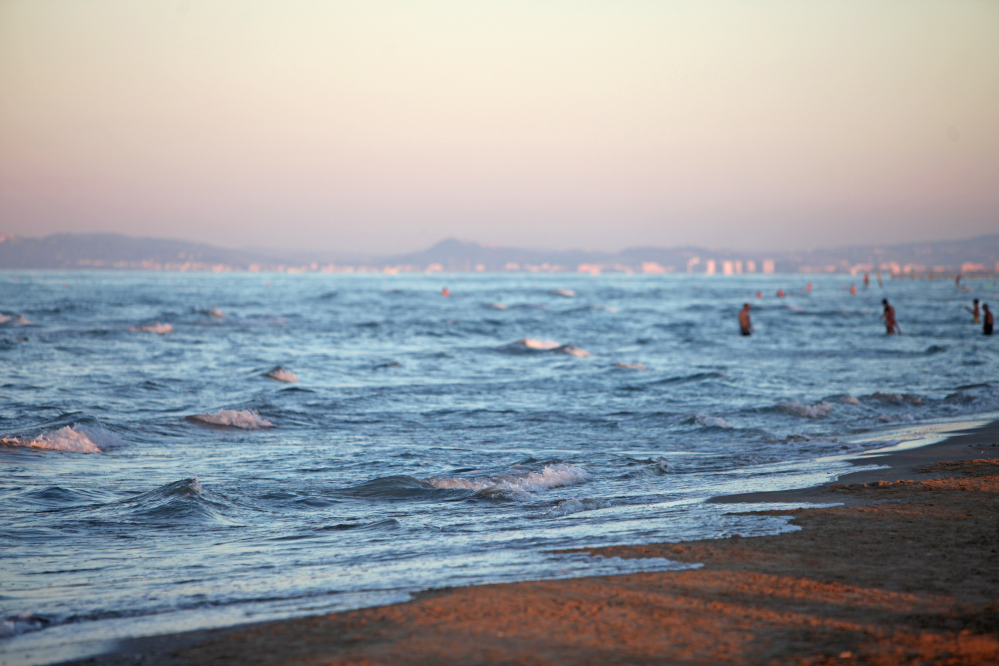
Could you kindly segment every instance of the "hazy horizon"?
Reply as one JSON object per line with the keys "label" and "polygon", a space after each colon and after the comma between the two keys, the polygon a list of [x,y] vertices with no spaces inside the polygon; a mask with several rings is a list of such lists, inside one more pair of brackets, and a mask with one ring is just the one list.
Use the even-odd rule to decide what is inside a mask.
{"label": "hazy horizon", "polygon": [[996,232],[999,212],[999,3],[923,1],[599,2],[290,2],[68,0],[46,3],[10,0],[0,3],[0,232],[25,236],[96,232],[183,239],[225,247],[391,254],[419,251],[449,237],[504,247],[617,251],[626,247],[691,245],[747,251],[781,251],[970,238]]}

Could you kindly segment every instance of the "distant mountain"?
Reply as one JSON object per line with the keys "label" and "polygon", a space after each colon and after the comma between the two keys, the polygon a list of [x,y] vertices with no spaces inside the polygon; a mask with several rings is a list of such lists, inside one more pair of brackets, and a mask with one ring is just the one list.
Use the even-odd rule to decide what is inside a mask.
{"label": "distant mountain", "polygon": [[641,247],[612,252],[540,250],[490,247],[473,242],[448,239],[420,252],[383,256],[307,251],[284,251],[255,248],[238,250],[185,241],[132,237],[115,234],[57,234],[42,238],[0,237],[0,269],[119,269],[236,271],[429,271],[579,271],[595,273],[609,271],[658,273],[681,272],[732,274],[746,272],[802,272],[807,273],[877,271],[903,273],[999,272],[999,234],[957,241],[855,246],[799,252],[748,253],[692,247],[670,248]]}

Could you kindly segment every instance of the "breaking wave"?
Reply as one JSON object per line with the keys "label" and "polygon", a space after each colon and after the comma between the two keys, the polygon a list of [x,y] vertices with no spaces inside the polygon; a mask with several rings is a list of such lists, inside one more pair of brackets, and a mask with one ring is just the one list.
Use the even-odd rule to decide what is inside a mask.
{"label": "breaking wave", "polygon": [[731,425],[724,419],[720,417],[715,417],[703,414],[698,414],[696,417],[696,421],[701,425],[707,427],[731,428]]}
{"label": "breaking wave", "polygon": [[277,381],[288,383],[296,383],[299,381],[295,373],[280,366],[275,367],[263,375]]}
{"label": "breaking wave", "polygon": [[571,298],[576,296],[576,292],[574,290],[566,289],[556,289],[549,292],[553,295]]}
{"label": "breaking wave", "polygon": [[789,414],[805,418],[815,419],[822,418],[828,415],[832,409],[832,405],[823,401],[818,402],[811,405],[806,405],[794,400],[777,404],[779,409]]}
{"label": "breaking wave", "polygon": [[482,476],[474,476],[436,477],[423,479],[422,482],[439,489],[463,489],[493,493],[507,491],[525,493],[536,492],[558,487],[571,485],[587,481],[590,477],[584,469],[570,464],[559,463],[545,466],[540,472],[531,471],[525,474],[516,472],[505,474]]}
{"label": "breaking wave", "polygon": [[148,332],[163,335],[173,332],[173,328],[172,324],[156,322],[156,323],[144,326],[131,327],[130,330],[140,332]]}
{"label": "breaking wave", "polygon": [[221,409],[215,412],[198,414],[185,417],[186,420],[210,425],[246,429],[255,429],[272,427],[273,423],[262,417],[255,410],[231,410]]}
{"label": "breaking wave", "polygon": [[545,515],[549,517],[561,517],[581,512],[597,510],[611,507],[613,503],[609,501],[586,498],[579,499],[575,498],[571,498],[560,501],[545,512]]}
{"label": "breaking wave", "polygon": [[641,363],[635,363],[619,362],[613,365],[615,367],[623,369],[636,370],[648,370],[647,366]]}
{"label": "breaking wave", "polygon": [[524,338],[517,341],[501,346],[497,350],[510,353],[554,352],[567,354],[579,357],[586,357],[590,355],[588,351],[571,343],[567,344],[561,344],[556,341],[545,339]]}
{"label": "breaking wave", "polygon": [[36,436],[10,437],[0,438],[0,446],[19,447],[77,453],[101,453],[124,443],[122,439],[113,433],[99,428],[81,425],[77,424],[42,433]]}

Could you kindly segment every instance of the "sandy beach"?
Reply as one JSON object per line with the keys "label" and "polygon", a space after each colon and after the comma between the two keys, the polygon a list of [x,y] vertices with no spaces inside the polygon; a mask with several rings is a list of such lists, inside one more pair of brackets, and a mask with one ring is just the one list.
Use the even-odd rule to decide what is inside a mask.
{"label": "sandy beach", "polygon": [[700,568],[682,571],[495,585],[428,591],[405,603],[287,621],[126,641],[114,653],[78,661],[74,664],[385,664],[999,664],[999,422],[927,446],[890,453],[875,461],[889,468],[848,474],[833,484],[794,492],[716,498],[725,503],[804,501],[843,505],[775,512],[792,516],[800,531],[773,536],[606,548],[589,551],[597,556],[658,557],[704,565]]}

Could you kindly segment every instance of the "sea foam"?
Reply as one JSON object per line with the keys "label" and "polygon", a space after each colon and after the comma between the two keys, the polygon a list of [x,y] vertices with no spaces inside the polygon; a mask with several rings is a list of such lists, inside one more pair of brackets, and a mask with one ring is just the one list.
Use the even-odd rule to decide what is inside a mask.
{"label": "sea foam", "polygon": [[298,383],[298,378],[293,372],[280,366],[277,366],[266,373],[265,376],[280,382],[293,383]]}
{"label": "sea foam", "polygon": [[78,453],[101,453],[109,449],[123,444],[123,440],[115,434],[102,429],[80,425],[65,426],[57,430],[45,432],[35,437],[12,437],[0,439],[0,445],[14,447],[20,447]]}
{"label": "sea foam", "polygon": [[173,332],[173,328],[171,324],[157,322],[151,325],[143,326],[131,327],[130,330],[140,332],[148,332],[163,335]]}
{"label": "sea foam", "polygon": [[701,426],[709,427],[730,428],[731,426],[726,420],[720,417],[715,417],[703,414],[699,414],[696,416],[696,420]]}
{"label": "sea foam", "polygon": [[581,483],[589,479],[589,475],[584,469],[570,464],[559,463],[552,465],[547,465],[539,472],[530,472],[526,474],[512,473],[478,477],[439,477],[424,479],[423,482],[435,488],[444,489],[465,489],[483,491],[536,492],[553,488]]}
{"label": "sea foam", "polygon": [[818,402],[811,405],[806,405],[794,400],[778,404],[777,407],[786,413],[805,418],[815,419],[827,416],[832,409],[832,405],[823,401]]}
{"label": "sea foam", "polygon": [[271,422],[261,417],[255,410],[231,410],[221,409],[215,412],[191,415],[185,418],[188,420],[212,425],[238,428],[243,429],[257,429],[274,426]]}

